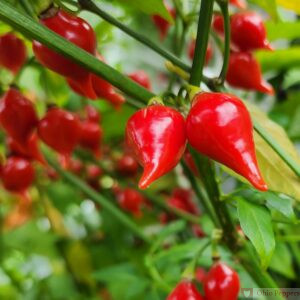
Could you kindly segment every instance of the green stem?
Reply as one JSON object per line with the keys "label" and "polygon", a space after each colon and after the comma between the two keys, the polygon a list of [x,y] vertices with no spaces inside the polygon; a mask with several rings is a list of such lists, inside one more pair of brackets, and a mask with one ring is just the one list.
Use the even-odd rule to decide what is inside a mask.
{"label": "green stem", "polygon": [[225,34],[224,47],[224,54],[222,70],[221,71],[218,80],[220,85],[223,85],[224,83],[228,68],[229,63],[230,51],[230,21],[228,7],[228,1],[226,0],[219,0],[218,3],[222,12],[223,17],[224,21],[224,30]]}
{"label": "green stem", "polygon": [[300,176],[300,166],[291,156],[286,153],[279,143],[276,142],[267,132],[258,122],[254,120],[253,123],[254,123],[254,127],[256,131],[271,147],[282,159],[299,178]]}
{"label": "green stem", "polygon": [[89,11],[94,13],[99,16],[106,21],[111,24],[118,28],[130,36],[143,44],[147,46],[154,51],[181,68],[186,71],[190,71],[190,67],[182,62],[182,61],[172,54],[166,50],[160,47],[148,38],[136,32],[120,22],[105,12],[97,5],[93,1],[89,0],[78,0],[82,8]]}
{"label": "green stem", "polygon": [[93,200],[99,203],[102,207],[108,211],[125,226],[127,227],[140,238],[145,242],[151,244],[151,241],[130,218],[113,205],[111,201],[107,199],[103,196],[90,187],[84,182],[76,176],[64,170],[56,163],[48,157],[47,158],[48,163],[64,178],[72,184],[76,186]]}
{"label": "green stem", "polygon": [[52,31],[36,22],[29,17],[19,12],[14,7],[2,1],[0,3],[0,19],[30,37],[38,41],[57,52],[72,60],[108,81],[124,92],[146,104],[148,100],[155,96],[154,94],[120,73],[111,67],[97,59],[92,55],[71,43],[66,40]]}
{"label": "green stem", "polygon": [[37,19],[37,15],[36,17],[34,10],[30,4],[27,0],[20,0],[20,4],[23,8],[26,13],[34,19]]}
{"label": "green stem", "polygon": [[199,86],[202,80],[203,76],[203,70],[205,63],[205,59],[208,42],[211,23],[213,11],[214,0],[202,0],[201,3],[199,19],[198,24],[198,30],[197,34],[195,50],[195,54],[192,67],[190,80],[190,84],[197,86]]}

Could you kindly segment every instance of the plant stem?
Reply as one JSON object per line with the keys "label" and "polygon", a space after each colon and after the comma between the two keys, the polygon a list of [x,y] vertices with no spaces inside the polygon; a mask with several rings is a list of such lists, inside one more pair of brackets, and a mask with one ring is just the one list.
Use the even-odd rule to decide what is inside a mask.
{"label": "plant stem", "polygon": [[37,15],[36,17],[34,10],[30,4],[29,2],[28,4],[28,0],[20,0],[20,3],[26,13],[34,19],[37,19]]}
{"label": "plant stem", "polygon": [[253,123],[254,123],[254,127],[256,131],[271,147],[282,159],[299,178],[300,176],[300,166],[291,156],[286,153],[279,143],[276,142],[266,131],[258,122],[254,120]]}
{"label": "plant stem", "polygon": [[181,68],[186,71],[190,71],[190,67],[184,63],[182,61],[172,54],[158,45],[148,38],[142,35],[131,29],[114,18],[105,12],[97,5],[93,1],[89,0],[78,0],[82,8],[89,11],[94,13],[99,16],[106,21],[111,24],[118,28],[130,36],[143,44],[147,46],[155,52],[158,53],[165,58]]}
{"label": "plant stem", "polygon": [[202,80],[203,76],[203,70],[205,63],[205,59],[208,42],[211,22],[212,18],[213,10],[214,0],[202,0],[201,3],[199,19],[198,24],[198,30],[197,34],[195,50],[195,54],[192,67],[190,80],[190,84],[197,86],[199,86]]}
{"label": "plant stem", "polygon": [[230,51],[230,21],[228,7],[228,1],[226,0],[219,0],[218,3],[222,12],[223,17],[224,21],[224,31],[225,33],[224,48],[223,65],[218,79],[218,83],[221,85],[225,84],[224,83],[228,68],[229,63]]}
{"label": "plant stem", "polygon": [[72,184],[76,186],[93,200],[99,203],[102,207],[108,211],[125,226],[127,227],[140,238],[145,242],[151,244],[151,241],[130,218],[125,214],[113,205],[111,201],[107,199],[103,196],[90,187],[78,177],[64,170],[47,155],[47,160],[50,165],[64,178]]}

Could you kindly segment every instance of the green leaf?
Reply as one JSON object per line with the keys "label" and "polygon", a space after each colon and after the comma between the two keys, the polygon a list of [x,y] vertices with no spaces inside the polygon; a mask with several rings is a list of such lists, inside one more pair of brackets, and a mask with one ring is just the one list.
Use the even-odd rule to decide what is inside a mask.
{"label": "green leaf", "polygon": [[287,49],[282,49],[274,51],[257,51],[255,55],[259,62],[264,72],[265,71],[280,69],[286,69],[290,68],[299,67],[300,65],[300,46],[296,47],[291,47]]}
{"label": "green leaf", "polygon": [[300,27],[300,22],[275,22],[269,21],[265,23],[265,24],[267,31],[267,35],[269,40],[286,39],[294,39],[299,37]]}
{"label": "green leaf", "polygon": [[142,0],[117,0],[120,2],[124,4],[124,3],[141,11],[149,15],[159,15],[171,23],[173,23],[173,19],[166,8],[164,4],[163,0],[146,0],[148,1]]}
{"label": "green leaf", "polygon": [[296,221],[297,219],[294,212],[293,207],[293,200],[289,197],[283,194],[279,195],[276,194],[271,192],[266,192],[268,193],[263,193],[264,198],[266,199],[266,203],[268,207],[276,210],[282,214],[284,216],[293,221]]}
{"label": "green leaf", "polygon": [[300,14],[300,4],[299,0],[277,0],[277,3],[281,6],[285,8],[293,11],[298,14]]}
{"label": "green leaf", "polygon": [[272,257],[275,247],[275,240],[272,225],[270,212],[263,206],[258,205],[247,201],[241,198],[239,198],[237,202],[238,215],[241,227],[246,236],[249,238],[256,250],[261,260],[261,265],[265,270],[268,266]]}
{"label": "green leaf", "polygon": [[270,269],[290,279],[295,279],[295,272],[293,268],[293,260],[290,252],[286,244],[282,243],[277,243],[276,246],[270,265]]}
{"label": "green leaf", "polygon": [[259,6],[265,10],[274,20],[278,20],[279,19],[279,15],[278,14],[276,0],[251,0],[249,1]]}

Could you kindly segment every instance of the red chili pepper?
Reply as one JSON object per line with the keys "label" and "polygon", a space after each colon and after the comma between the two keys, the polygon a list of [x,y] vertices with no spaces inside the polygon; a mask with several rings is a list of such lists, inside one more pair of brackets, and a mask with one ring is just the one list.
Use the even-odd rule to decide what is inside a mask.
{"label": "red chili pepper", "polygon": [[81,124],[79,118],[74,114],[70,112],[63,110],[59,108],[51,108],[46,114],[43,119],[39,122],[38,129],[38,134],[41,140],[60,154],[64,160],[63,163],[66,168],[68,164],[71,153],[75,147],[79,143],[81,136]]}
{"label": "red chili pepper", "polygon": [[207,274],[205,269],[201,268],[202,267],[197,267],[196,271],[195,272],[195,278],[198,282],[203,284],[203,283],[205,279]]}
{"label": "red chili pepper", "polygon": [[246,9],[247,7],[247,5],[245,1],[241,0],[230,0],[230,4],[235,6],[241,9]]}
{"label": "red chili pepper", "polygon": [[85,108],[87,119],[87,120],[92,122],[99,123],[101,119],[101,118],[100,114],[96,108],[90,105],[87,105]]}
{"label": "red chili pepper", "polygon": [[94,180],[99,178],[103,173],[102,169],[97,165],[93,164],[91,164],[87,166],[86,170],[87,178],[90,180]]}
{"label": "red chili pepper", "polygon": [[0,102],[0,122],[3,127],[9,136],[11,136],[15,141],[21,145],[25,145],[36,127],[38,123],[38,118],[34,108],[33,103],[23,96],[18,90],[14,88],[10,88],[3,96]]}
{"label": "red chili pepper", "polygon": [[[160,35],[160,39],[163,40],[165,39],[168,33],[169,29],[169,28],[171,25],[171,23],[159,15],[153,15],[152,18],[153,21],[158,30]],[[166,7],[170,15],[174,18],[176,17],[176,10],[166,5]]]}
{"label": "red chili pepper", "polygon": [[[274,50],[267,39],[265,26],[260,16],[254,12],[240,12],[235,14],[231,16],[230,20],[231,34],[231,40],[235,47],[237,47],[241,51],[252,51],[258,49]],[[215,31],[222,35],[224,34],[224,23],[222,15],[216,14],[213,21],[213,27]]]}
{"label": "red chili pepper", "polygon": [[[45,26],[64,38],[93,55],[96,55],[96,36],[92,27],[84,20],[74,15],[72,15],[62,10],[56,10],[54,9],[48,13],[52,13],[52,16],[46,16],[39,21]],[[33,50],[37,59],[41,64],[65,77],[72,79],[83,93],[92,100],[97,98],[92,85],[91,73],[87,70],[77,64],[54,51],[37,41],[33,41]]]}
{"label": "red chili pepper", "polygon": [[88,121],[84,121],[81,125],[82,127],[82,131],[80,141],[80,145],[85,148],[86,148],[92,151],[97,158],[100,156],[100,144],[102,136],[102,130],[98,123]]}
{"label": "red chili pepper", "polygon": [[141,70],[137,70],[137,71],[130,73],[128,76],[133,80],[142,86],[149,90],[151,90],[151,83],[149,77],[145,71]]}
{"label": "red chili pepper", "polygon": [[117,164],[116,168],[119,173],[125,176],[133,176],[137,174],[138,168],[138,164],[134,157],[128,154],[124,154],[117,162]]}
{"label": "red chili pepper", "polygon": [[126,127],[126,140],[127,144],[134,154],[139,163],[143,166],[144,170],[142,177],[139,182],[139,187],[143,189],[149,186],[154,181],[173,169],[177,164],[185,151],[186,141],[185,120],[181,114],[172,108],[161,105],[152,105],[137,111],[129,120]]}
{"label": "red chili pepper", "polygon": [[192,195],[191,190],[182,188],[175,188],[172,194],[172,198],[176,198],[183,202],[187,210],[186,211],[192,214],[196,214],[195,215],[199,214],[198,208],[197,207],[193,201],[192,199]]}
{"label": "red chili pepper", "polygon": [[[203,300],[203,299],[202,295],[198,292],[196,287],[191,281],[187,280],[183,280],[178,284],[172,292],[167,298],[167,300]],[[218,298],[214,299],[215,300]]]}
{"label": "red chili pepper", "polygon": [[142,213],[141,209],[143,204],[145,200],[143,196],[138,192],[135,190],[130,188],[126,188],[126,189],[118,191],[116,194],[117,200],[121,208],[131,213],[136,217],[141,217]]}
{"label": "red chili pepper", "polygon": [[238,274],[228,266],[222,262],[218,262],[212,266],[207,275],[204,281],[204,288],[206,300],[234,300],[238,299],[238,296],[240,288],[240,283]]}
{"label": "red chili pepper", "polygon": [[191,154],[187,148],[184,154],[184,160],[187,165],[193,173],[196,176],[200,177],[200,174],[196,164]]}
{"label": "red chili pepper", "polygon": [[263,191],[267,191],[267,186],[261,175],[257,162],[253,137],[253,127],[250,115],[247,109],[241,100],[234,95],[222,93],[198,93],[195,97],[186,121],[188,141],[197,151],[225,165],[246,178],[256,188]]}
{"label": "red chili pepper", "polygon": [[73,159],[75,158],[71,159],[70,158],[69,166],[69,170],[75,174],[80,175],[82,171],[84,166],[82,162],[78,159]]}
{"label": "red chili pepper", "polygon": [[33,182],[34,180],[34,170],[31,164],[27,159],[15,156],[8,158],[2,170],[2,179],[5,189],[12,192],[24,194]]}
{"label": "red chili pepper", "polygon": [[[125,99],[121,94],[117,93],[115,89],[109,82],[94,74],[92,74],[91,77],[92,86],[97,98],[102,98],[106,100],[112,104],[116,109],[119,109],[121,105],[125,102]],[[67,81],[72,90],[73,90],[77,93],[85,97],[89,97],[76,81],[72,80],[74,79],[68,78]],[[97,58],[99,58],[99,60],[104,61],[103,57],[101,55],[97,54]]]}
{"label": "red chili pepper", "polygon": [[0,66],[7,68],[9,70],[15,74],[19,71],[24,64],[26,60],[27,54],[26,48],[24,43],[23,40],[22,40],[12,33],[7,33],[1,36],[0,37]]}
{"label": "red chili pepper", "polygon": [[206,235],[202,228],[199,224],[192,224],[191,228],[193,233],[196,236],[194,237],[201,238],[202,238],[206,236]]}
{"label": "red chili pepper", "polygon": [[39,162],[46,167],[47,163],[41,152],[39,148],[38,141],[38,137],[36,133],[33,133],[29,138],[26,144],[21,145],[15,141],[12,137],[8,136],[7,139],[7,144],[13,156],[18,156],[29,159],[30,160],[35,160]]}
{"label": "red chili pepper", "polygon": [[274,90],[272,86],[267,82],[262,77],[260,65],[252,54],[247,52],[242,52],[236,53],[232,52],[230,56],[228,70],[226,76],[226,81],[232,86],[238,88],[249,90],[255,90],[264,93],[272,95],[274,94]]}
{"label": "red chili pepper", "polygon": [[[188,55],[191,60],[193,60],[195,52],[196,41],[194,38],[190,43],[188,47]],[[205,64],[207,65],[211,59],[213,55],[213,49],[210,43],[208,43],[207,50],[206,49]]]}

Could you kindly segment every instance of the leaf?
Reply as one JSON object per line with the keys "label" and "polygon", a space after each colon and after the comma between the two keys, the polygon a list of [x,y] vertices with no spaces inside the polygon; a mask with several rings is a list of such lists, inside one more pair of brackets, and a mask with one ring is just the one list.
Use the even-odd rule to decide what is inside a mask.
{"label": "leaf", "polygon": [[251,2],[259,6],[265,10],[274,20],[278,20],[279,19],[279,15],[278,14],[276,0],[251,0]]}
{"label": "leaf", "polygon": [[269,211],[263,206],[252,203],[245,200],[239,197],[237,204],[238,215],[241,227],[245,235],[249,238],[260,257],[262,266],[265,270],[269,264],[275,249],[275,240],[273,231],[272,226],[271,216]]}
{"label": "leaf", "polygon": [[159,15],[171,23],[173,23],[173,19],[170,15],[164,4],[163,0],[146,0],[148,1],[142,0],[118,0],[119,2],[124,4],[125,3],[129,6],[133,7],[149,15],[155,15],[155,14]]}
{"label": "leaf", "polygon": [[297,13],[298,14],[300,14],[300,4],[299,0],[277,0],[277,3],[283,7],[287,9],[291,10]]}
{"label": "leaf", "polygon": [[293,262],[291,254],[286,244],[282,243],[277,243],[276,246],[270,265],[270,269],[290,279],[295,279],[295,272],[293,268]]}
{"label": "leaf", "polygon": [[290,68],[299,67],[300,65],[300,46],[296,47],[291,47],[287,49],[283,49],[272,51],[256,51],[255,55],[259,62],[264,72],[265,71],[280,69],[286,69]]}
{"label": "leaf", "polygon": [[263,195],[266,200],[266,203],[268,207],[276,210],[289,219],[293,221],[296,221],[297,219],[294,212],[292,204],[293,204],[293,202],[291,198],[283,194],[279,195],[275,195],[277,194],[270,192],[266,192],[268,193],[262,193],[262,197]]}
{"label": "leaf", "polygon": [[269,21],[265,23],[265,24],[267,31],[267,35],[269,40],[286,39],[294,39],[299,37],[300,27],[300,22],[275,22]]}

